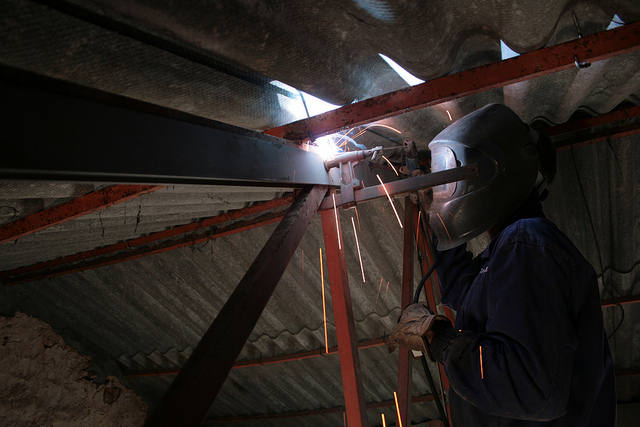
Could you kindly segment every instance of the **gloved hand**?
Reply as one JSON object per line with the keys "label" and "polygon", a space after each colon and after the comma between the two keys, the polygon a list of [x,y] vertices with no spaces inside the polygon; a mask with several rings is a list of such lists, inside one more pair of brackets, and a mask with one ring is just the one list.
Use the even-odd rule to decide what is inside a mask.
{"label": "gloved hand", "polygon": [[436,334],[446,328],[453,327],[449,319],[440,315],[434,315],[425,304],[419,303],[414,303],[407,306],[403,311],[398,322],[393,329],[389,341],[388,348],[390,353],[394,351],[399,344],[408,349],[413,350],[421,351],[432,359],[430,354],[428,345]]}

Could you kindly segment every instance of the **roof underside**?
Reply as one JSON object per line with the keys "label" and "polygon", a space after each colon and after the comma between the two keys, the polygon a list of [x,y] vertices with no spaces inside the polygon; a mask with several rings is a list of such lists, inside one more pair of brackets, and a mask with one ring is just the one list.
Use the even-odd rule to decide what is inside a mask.
{"label": "roof underside", "polygon": [[[578,38],[576,21],[583,36],[605,31],[615,16],[625,24],[640,20],[638,1],[522,1],[517,4],[492,0],[412,2],[365,0],[232,1],[6,0],[0,3],[0,63],[252,130],[264,131],[305,117],[299,93],[269,83],[276,80],[340,106],[409,86],[378,54],[387,55],[418,78],[428,80],[501,60],[500,40],[517,52],[523,53]],[[0,315],[24,312],[46,321],[71,344],[94,357],[97,371],[130,373],[180,368],[275,228],[274,223],[129,261],[1,288]],[[631,134],[558,151],[558,175],[544,209],[548,215],[575,243],[600,274],[603,300],[640,294],[640,171],[639,135]],[[449,123],[491,102],[505,103],[526,122],[540,128],[640,105],[640,53],[636,52],[461,98],[379,121],[402,132],[401,136],[383,126],[356,139],[367,146],[401,147],[402,139],[413,138],[421,149]],[[268,186],[172,185],[0,245],[0,272],[96,249],[289,195],[293,189]],[[399,316],[403,234],[388,201],[381,199],[358,205],[357,210],[340,210],[358,341],[376,340],[387,335]],[[344,406],[337,354],[232,370],[209,413],[210,420],[319,410]],[[238,360],[252,360],[325,348],[318,248],[325,247],[320,219],[315,218]],[[5,224],[114,183],[0,182],[0,224]],[[366,401],[373,404],[392,400],[397,381],[398,357],[380,345],[360,350]],[[624,321],[610,340],[617,371],[640,370],[640,306],[624,305]],[[254,420],[251,425],[334,426],[344,422],[341,410],[295,418]],[[174,375],[130,377],[125,381],[153,406],[167,388]],[[640,376],[618,378],[618,402],[640,402]],[[423,423],[439,417],[434,404],[422,402],[412,406],[412,420]],[[614,332],[622,317],[618,306],[602,308],[608,333]],[[413,396],[425,396],[429,389],[422,369],[413,370]],[[369,409],[369,421],[393,417],[393,406]],[[366,279],[363,283],[351,218],[356,224]],[[329,315],[329,346],[336,345],[333,317]],[[394,202],[402,218],[404,199]]]}

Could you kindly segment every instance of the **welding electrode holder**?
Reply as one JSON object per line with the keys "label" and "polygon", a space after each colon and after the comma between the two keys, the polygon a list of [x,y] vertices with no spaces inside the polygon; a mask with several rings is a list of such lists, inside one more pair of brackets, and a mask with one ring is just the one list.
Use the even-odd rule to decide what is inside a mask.
{"label": "welding electrode holder", "polygon": [[355,189],[361,186],[360,181],[355,177],[354,166],[368,157],[371,157],[371,160],[375,160],[378,152],[382,150],[381,145],[372,149],[350,152],[338,155],[332,159],[325,161],[325,168],[328,172],[331,168],[340,167],[340,184],[343,208],[351,207],[355,205]]}

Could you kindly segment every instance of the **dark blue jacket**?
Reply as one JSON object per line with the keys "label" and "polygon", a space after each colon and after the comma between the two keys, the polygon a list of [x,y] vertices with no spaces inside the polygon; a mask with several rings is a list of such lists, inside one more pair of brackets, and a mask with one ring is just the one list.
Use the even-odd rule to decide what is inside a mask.
{"label": "dark blue jacket", "polygon": [[450,398],[452,418],[455,426],[616,426],[616,395],[613,363],[603,325],[601,307],[595,271],[563,233],[544,216],[541,205],[536,196],[531,196],[504,230],[493,239],[484,252],[474,260],[465,245],[439,253],[438,272],[443,303],[458,311],[454,328],[435,337],[431,345],[432,355],[443,364],[451,385]]}

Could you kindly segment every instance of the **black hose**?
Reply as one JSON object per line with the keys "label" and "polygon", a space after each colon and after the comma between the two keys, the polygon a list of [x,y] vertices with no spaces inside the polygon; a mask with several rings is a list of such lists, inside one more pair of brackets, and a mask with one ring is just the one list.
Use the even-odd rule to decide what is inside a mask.
{"label": "black hose", "polygon": [[[427,356],[423,354],[421,358],[422,365],[433,397],[438,409],[441,419],[446,423],[444,424],[449,425],[447,416],[441,401],[436,390],[435,383],[431,374],[426,357]],[[424,224],[424,215],[422,219],[427,242],[434,258],[433,263],[418,284],[413,300],[414,303],[419,302],[420,294],[426,281],[433,273],[437,265],[438,261],[434,246],[426,227]],[[432,308],[435,312],[435,307]],[[443,398],[444,400],[444,393]]]}

